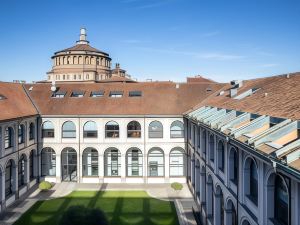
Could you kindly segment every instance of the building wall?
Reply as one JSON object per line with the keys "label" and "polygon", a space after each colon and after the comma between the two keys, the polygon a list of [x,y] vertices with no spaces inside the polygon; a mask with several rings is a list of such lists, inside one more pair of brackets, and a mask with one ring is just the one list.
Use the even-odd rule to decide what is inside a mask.
{"label": "building wall", "polygon": [[[55,138],[42,138],[41,129],[40,130],[39,141],[40,143],[39,154],[41,154],[42,149],[48,147],[54,149],[56,156],[56,177],[45,177],[46,180],[57,182],[62,182],[61,165],[61,153],[64,148],[69,147],[74,148],[77,153],[77,163],[78,161],[77,173],[79,176],[77,182],[92,183],[106,182],[125,183],[167,183],[175,181],[183,183],[187,181],[185,176],[177,177],[169,177],[169,155],[172,149],[177,148],[185,149],[184,138],[170,138],[170,129],[172,122],[178,120],[183,122],[183,117],[164,118],[160,117],[156,118],[132,117],[109,117],[103,118],[99,117],[93,118],[77,118],[49,117],[42,117],[40,123],[40,128],[45,121],[50,121],[54,124]],[[83,151],[89,147],[95,148],[98,152],[99,160],[99,177],[83,177],[81,160]],[[118,149],[121,154],[121,174],[117,177],[104,177],[104,151],[111,147]],[[143,177],[130,177],[126,176],[126,154],[127,150],[134,147],[141,150],[143,157]],[[157,147],[162,149],[164,153],[164,176],[160,177],[148,177],[147,155],[150,150]],[[163,126],[163,138],[148,138],[148,128],[150,123],[157,120],[161,122]],[[105,124],[110,121],[118,122],[120,131],[119,138],[105,138]],[[83,138],[83,130],[84,124],[89,121],[97,122],[98,138]],[[131,121],[138,121],[141,126],[141,138],[127,138],[127,124]],[[62,125],[67,121],[73,121],[76,127],[76,138],[62,138]]]}
{"label": "building wall", "polygon": [[[10,205],[17,199],[24,194],[36,183],[38,174],[37,141],[37,117],[31,117],[25,118],[12,120],[8,121],[2,121],[0,124],[0,190],[0,212]],[[11,159],[13,163],[12,170],[12,177],[11,181],[12,189],[12,193],[6,196],[5,189],[5,181],[7,176],[6,169],[7,164]],[[25,156],[24,173],[24,185],[19,187],[18,182],[19,159],[22,157],[23,154]],[[5,148],[5,131],[7,127],[11,127],[13,130],[13,142],[12,147]],[[21,123],[25,126],[25,136],[24,143],[20,144],[18,142],[18,128]],[[30,172],[30,156],[31,152],[33,155],[33,177],[30,177],[29,170]],[[34,124],[34,137],[30,141],[29,132],[29,128],[31,123]]]}
{"label": "building wall", "polygon": [[[226,224],[224,225],[234,224],[231,219],[232,211],[231,202],[237,214],[237,224],[247,224],[246,221],[253,225],[259,224],[264,225],[272,225],[279,224],[274,221],[274,184],[272,180],[276,174],[282,177],[286,180],[289,191],[289,209],[290,213],[289,220],[289,224],[300,224],[299,215],[299,206],[300,196],[299,187],[300,183],[292,175],[280,170],[273,165],[265,161],[252,151],[239,145],[223,134],[204,125],[195,123],[189,120],[185,120],[187,144],[187,163],[191,166],[187,168],[187,174],[188,184],[194,196],[197,205],[196,209],[199,220],[204,224]],[[249,159],[253,159],[257,167],[258,175],[258,201],[256,206],[251,200],[247,193],[249,184],[247,164]],[[238,154],[238,181],[236,185],[230,178],[231,168],[232,161],[229,154],[231,150],[236,150]],[[224,173],[219,169],[218,164],[219,157],[217,144],[219,140],[224,143],[224,150],[225,162]],[[210,159],[210,151],[209,138],[211,134],[214,139],[214,163]],[[223,193],[224,209],[224,223],[221,223],[220,212],[220,193]],[[214,201],[210,192],[210,185],[212,185]],[[212,216],[208,215],[212,208],[215,214]],[[207,133],[205,140],[203,132]],[[200,138],[200,145],[197,144]]]}

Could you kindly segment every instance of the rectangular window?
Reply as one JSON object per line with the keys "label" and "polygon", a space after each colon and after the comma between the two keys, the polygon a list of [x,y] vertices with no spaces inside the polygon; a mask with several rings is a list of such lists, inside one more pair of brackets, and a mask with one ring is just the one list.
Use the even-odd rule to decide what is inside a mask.
{"label": "rectangular window", "polygon": [[66,91],[56,91],[58,92],[53,92],[53,93],[51,97],[54,98],[64,98],[66,94]]}
{"label": "rectangular window", "polygon": [[104,91],[92,91],[90,95],[90,97],[95,97],[93,98],[99,97],[103,97],[104,95]]}
{"label": "rectangular window", "polygon": [[109,95],[109,97],[114,98],[119,98],[123,96],[123,91],[111,91]]}
{"label": "rectangular window", "polygon": [[141,97],[142,96],[142,92],[140,91],[130,91],[129,93],[129,97]]}
{"label": "rectangular window", "polygon": [[84,96],[84,91],[73,91],[71,95],[71,97],[74,97],[77,98],[75,97],[79,98]]}

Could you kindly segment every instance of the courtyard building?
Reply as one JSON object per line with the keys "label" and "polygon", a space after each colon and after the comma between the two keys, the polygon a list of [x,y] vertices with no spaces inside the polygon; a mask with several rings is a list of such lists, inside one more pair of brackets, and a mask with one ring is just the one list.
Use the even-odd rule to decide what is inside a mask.
{"label": "courtyard building", "polygon": [[47,80],[30,84],[0,82],[0,189],[1,213],[35,184],[43,180],[57,183],[64,182],[91,183],[126,183],[153,184],[178,182],[187,183],[195,199],[194,212],[199,224],[230,225],[292,225],[300,224],[300,177],[299,96],[300,74],[296,73],[243,81],[233,81],[229,84],[215,82],[200,76],[188,78],[187,82],[179,83],[168,81],[139,82],[132,79],[117,63],[115,69],[111,69],[111,59],[109,54],[91,47],[87,39],[86,31],[83,27],[80,32],[80,37],[75,46],[55,53],[52,57],[53,67],[47,74]]}

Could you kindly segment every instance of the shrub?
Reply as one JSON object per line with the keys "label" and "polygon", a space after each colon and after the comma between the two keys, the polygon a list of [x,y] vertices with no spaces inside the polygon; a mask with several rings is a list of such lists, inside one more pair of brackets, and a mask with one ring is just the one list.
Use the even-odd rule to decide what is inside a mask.
{"label": "shrub", "polygon": [[78,205],[80,206],[72,206],[66,210],[63,214],[59,224],[62,225],[108,225],[108,222],[104,213],[99,209],[95,209],[86,208],[83,206]]}
{"label": "shrub", "polygon": [[181,183],[175,182],[171,184],[171,186],[174,190],[178,191],[176,190],[182,190],[183,186]]}
{"label": "shrub", "polygon": [[41,183],[40,181],[39,188],[41,191],[46,191],[52,188],[52,184],[50,182],[46,181],[42,181]]}

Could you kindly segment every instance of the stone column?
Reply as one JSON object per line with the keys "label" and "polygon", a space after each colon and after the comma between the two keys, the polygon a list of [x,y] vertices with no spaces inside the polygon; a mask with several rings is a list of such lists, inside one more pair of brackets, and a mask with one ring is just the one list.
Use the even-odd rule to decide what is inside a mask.
{"label": "stone column", "polygon": [[121,167],[119,168],[120,172],[119,170],[119,174],[121,177],[121,182],[124,183],[126,179],[126,154],[121,154],[120,157]]}
{"label": "stone column", "polygon": [[61,156],[60,154],[56,154],[56,181],[57,183],[61,183],[62,179],[61,163]]}
{"label": "stone column", "polygon": [[98,161],[99,168],[98,166],[99,180],[100,182],[104,182],[104,156],[103,154],[99,154],[98,159],[99,163]]}

